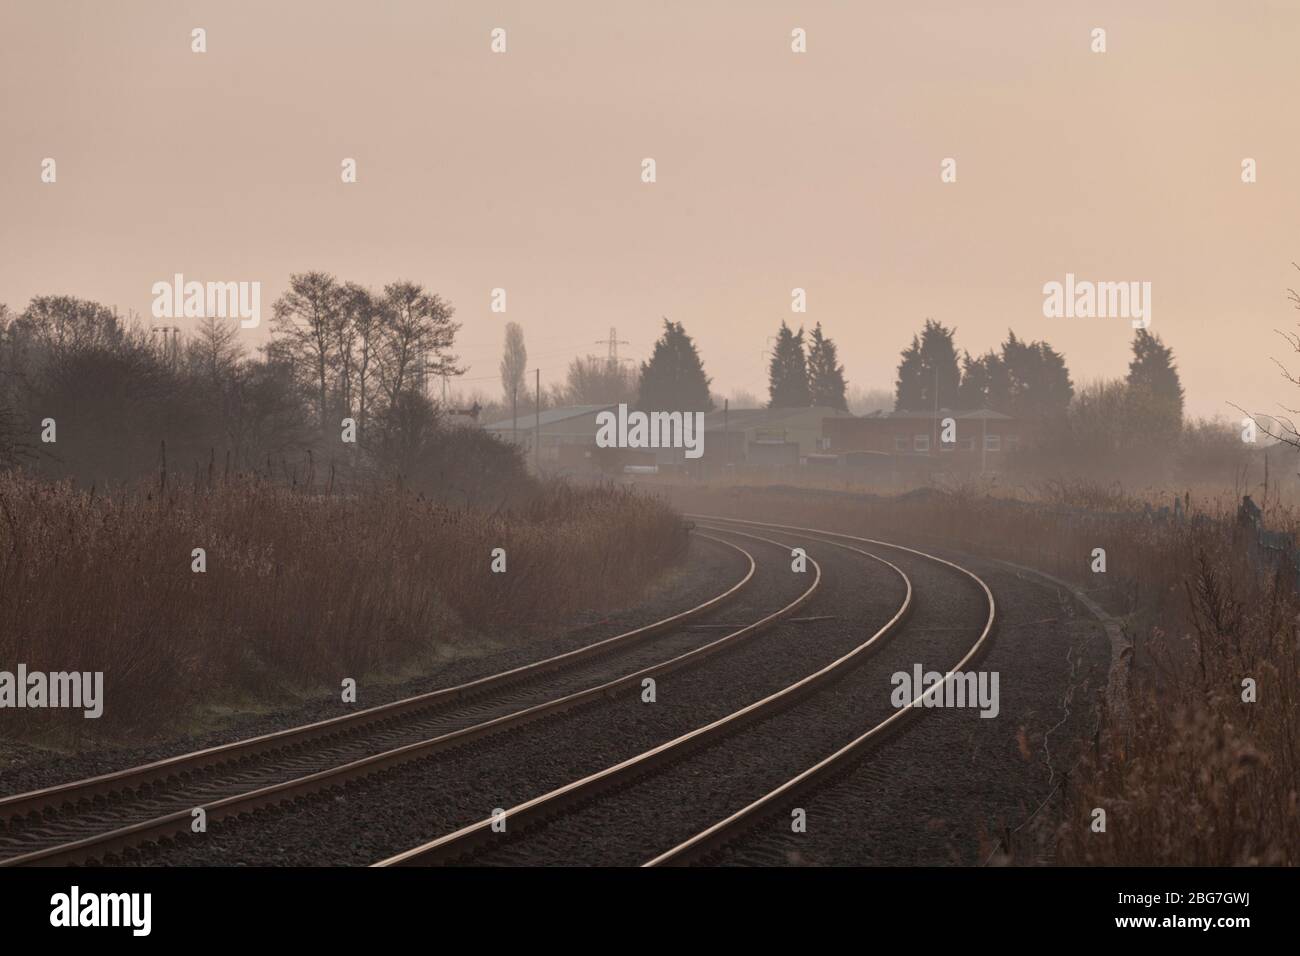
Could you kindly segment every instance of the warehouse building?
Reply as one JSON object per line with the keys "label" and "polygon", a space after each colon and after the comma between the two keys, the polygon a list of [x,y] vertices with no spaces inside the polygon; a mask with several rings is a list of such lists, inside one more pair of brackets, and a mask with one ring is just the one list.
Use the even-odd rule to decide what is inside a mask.
{"label": "warehouse building", "polygon": [[[1038,430],[1035,423],[988,409],[961,411],[939,409],[937,413],[908,411],[878,412],[866,416],[826,418],[823,425],[826,450],[852,462],[855,456],[862,460],[871,460],[872,456],[921,456],[934,460],[929,467],[947,470],[1000,470],[1007,457],[1032,442]],[[952,441],[945,441],[945,425],[952,423]]]}

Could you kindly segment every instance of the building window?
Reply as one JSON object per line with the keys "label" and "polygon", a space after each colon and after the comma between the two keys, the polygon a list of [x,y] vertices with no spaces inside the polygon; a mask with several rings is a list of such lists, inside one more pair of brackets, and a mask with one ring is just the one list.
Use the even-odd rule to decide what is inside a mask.
{"label": "building window", "polygon": [[896,452],[908,452],[908,439],[900,436],[895,438],[894,447]]}
{"label": "building window", "polygon": [[924,453],[930,451],[930,436],[927,434],[915,435],[913,441],[913,450],[919,453]]}
{"label": "building window", "polygon": [[984,447],[986,451],[997,452],[1001,451],[1001,435],[986,435],[984,439]]}
{"label": "building window", "polygon": [[966,438],[960,440],[960,448],[964,451],[974,451],[974,438]]}
{"label": "building window", "polygon": [[1019,446],[1019,436],[1011,435],[1006,437],[1006,447],[1009,452],[1014,452],[1018,450]]}

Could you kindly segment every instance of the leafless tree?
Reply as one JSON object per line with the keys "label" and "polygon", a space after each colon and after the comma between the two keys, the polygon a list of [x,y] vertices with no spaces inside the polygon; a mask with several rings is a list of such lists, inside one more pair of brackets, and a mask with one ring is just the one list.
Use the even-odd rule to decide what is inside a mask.
{"label": "leafless tree", "polygon": [[334,277],[321,271],[291,274],[289,289],[275,303],[271,330],[279,337],[276,346],[277,353],[289,359],[297,370],[311,370],[303,375],[313,381],[317,396],[319,421],[323,430],[327,423],[330,372],[335,364],[336,335],[341,295],[338,284]]}
{"label": "leafless tree", "polygon": [[199,320],[195,332],[186,345],[186,361],[194,371],[214,382],[227,381],[243,357],[244,351],[239,339],[237,320],[206,317]]}
{"label": "leafless tree", "polygon": [[[1287,406],[1279,406],[1285,415],[1268,415],[1260,413],[1249,413],[1235,403],[1228,403],[1234,408],[1243,413],[1254,422],[1258,430],[1274,440],[1296,448],[1300,448],[1300,433],[1292,416],[1300,415],[1300,409]],[[1291,331],[1275,330],[1288,344],[1295,353],[1300,354],[1300,334]],[[1280,370],[1283,378],[1292,385],[1300,386],[1300,378],[1294,374],[1279,359],[1273,358],[1273,362]],[[1300,311],[1300,293],[1294,288],[1288,288],[1288,298],[1296,309]],[[1293,262],[1293,267],[1300,271],[1300,264]]]}
{"label": "leafless tree", "polygon": [[626,403],[631,404],[636,401],[639,384],[639,375],[635,369],[604,358],[590,355],[573,359],[568,368],[563,395],[564,404],[586,405]]}
{"label": "leafless tree", "polygon": [[421,375],[460,375],[464,370],[456,365],[457,358],[449,352],[460,325],[451,320],[455,310],[437,294],[427,292],[418,283],[399,281],[385,286],[381,330],[381,348],[378,355],[381,387],[390,406],[396,403],[401,395],[408,390],[420,390],[423,384],[419,379]]}
{"label": "leafless tree", "polygon": [[343,401],[349,412],[355,411],[359,436],[364,436],[371,403],[376,351],[383,317],[384,303],[365,288],[355,283],[347,283],[343,288],[339,327],[336,334],[341,365]]}

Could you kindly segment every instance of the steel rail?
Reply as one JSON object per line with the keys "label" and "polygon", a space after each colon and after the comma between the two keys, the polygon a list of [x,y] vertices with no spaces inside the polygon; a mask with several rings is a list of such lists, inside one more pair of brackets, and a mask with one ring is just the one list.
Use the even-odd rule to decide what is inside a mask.
{"label": "steel rail", "polygon": [[[911,611],[913,594],[911,581],[903,571],[889,561],[851,546],[827,542],[839,548],[856,552],[889,567],[901,577],[906,587],[904,600],[891,619],[865,641],[831,663],[787,686],[730,714],[621,762],[520,804],[504,812],[504,822],[524,829],[575,804],[588,801],[601,792],[627,782],[679,757],[686,751],[733,732],[752,721],[784,709],[824,683],[837,677],[845,670],[858,664],[891,636]],[[460,858],[497,837],[494,825],[503,819],[499,816],[482,820],[372,865],[379,867],[422,865],[434,865]],[[746,535],[783,547],[790,545],[755,535]]]}
{"label": "steel rail", "polygon": [[816,529],[798,529],[788,526],[700,515],[692,517],[712,521],[732,521],[748,525],[836,537],[890,547],[931,558],[966,574],[982,588],[989,602],[989,614],[980,636],[959,662],[945,673],[942,681],[914,698],[911,702],[815,764],[736,812],[643,864],[644,867],[685,864],[691,859],[714,850],[738,836],[746,827],[777,810],[797,792],[806,791],[848,765],[895,732],[923,706],[926,698],[939,695],[955,674],[976,661],[987,650],[995,619],[995,602],[992,592],[984,581],[968,569],[939,557],[885,542]]}

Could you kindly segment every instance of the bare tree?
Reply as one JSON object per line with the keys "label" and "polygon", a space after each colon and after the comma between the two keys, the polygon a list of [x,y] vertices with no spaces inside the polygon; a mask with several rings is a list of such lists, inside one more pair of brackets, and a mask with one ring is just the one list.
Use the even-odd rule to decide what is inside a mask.
{"label": "bare tree", "polygon": [[38,296],[31,299],[20,320],[38,343],[56,356],[64,355],[71,351],[90,348],[113,348],[122,344],[125,331],[113,310],[99,303],[70,296]]}
{"label": "bare tree", "polygon": [[394,405],[405,391],[418,389],[423,383],[418,379],[423,375],[460,375],[465,371],[456,365],[456,356],[449,353],[460,325],[451,320],[455,310],[436,294],[427,292],[417,283],[398,281],[385,286],[384,308],[381,329],[382,347],[378,356],[381,386],[389,405]]}
{"label": "bare tree", "polygon": [[18,464],[22,445],[18,425],[11,404],[17,400],[17,380],[12,367],[11,350],[8,334],[13,317],[7,305],[0,303],[0,468],[10,468]]}
{"label": "bare tree", "polygon": [[276,344],[277,354],[289,360],[303,378],[314,382],[318,403],[318,418],[322,429],[326,426],[330,370],[335,363],[335,331],[340,303],[340,290],[334,277],[322,272],[293,273],[290,278],[290,289],[275,302],[272,329],[281,338]]}
{"label": "bare tree", "polygon": [[349,411],[355,410],[359,436],[364,436],[370,405],[374,362],[384,308],[383,302],[357,283],[347,283],[343,288],[340,329],[337,334],[340,349],[346,349],[344,400]]}
{"label": "bare tree", "polygon": [[589,355],[573,359],[568,368],[563,395],[564,403],[573,405],[631,403],[636,401],[639,385],[639,376],[636,370],[605,358]]}
{"label": "bare tree", "polygon": [[[1300,448],[1300,430],[1291,416],[1300,415],[1300,409],[1287,406],[1280,406],[1285,415],[1274,416],[1261,413],[1248,413],[1240,406],[1233,403],[1227,403],[1232,407],[1240,411],[1254,422],[1258,430],[1274,440],[1296,448]],[[1288,344],[1294,352],[1300,353],[1300,335],[1294,332],[1275,330]],[[1295,375],[1280,361],[1274,358],[1273,362],[1280,370],[1283,378],[1292,385],[1300,386],[1300,378]],[[1300,311],[1300,293],[1294,288],[1288,288],[1288,298],[1296,309]],[[1300,264],[1293,262],[1294,267],[1300,271]]]}
{"label": "bare tree", "polygon": [[243,357],[243,348],[239,341],[237,320],[209,316],[199,320],[196,332],[186,345],[186,360],[191,368],[213,382],[227,381]]}

